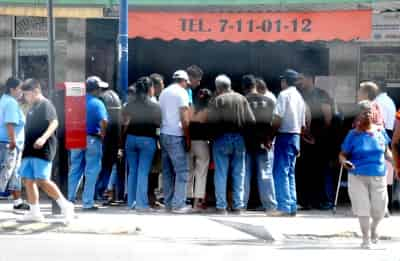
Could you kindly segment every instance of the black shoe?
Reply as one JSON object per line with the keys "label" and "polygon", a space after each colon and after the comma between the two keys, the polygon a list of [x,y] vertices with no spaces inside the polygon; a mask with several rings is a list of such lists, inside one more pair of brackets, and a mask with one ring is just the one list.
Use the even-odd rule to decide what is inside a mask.
{"label": "black shoe", "polygon": [[215,212],[217,215],[224,215],[224,216],[228,215],[228,213],[226,209],[219,209],[217,208]]}
{"label": "black shoe", "polygon": [[26,203],[24,202],[17,205],[14,205],[13,208],[15,210],[30,210],[30,206]]}
{"label": "black shoe", "polygon": [[333,208],[333,204],[329,202],[324,202],[326,203],[322,203],[319,207],[319,210],[331,210]]}
{"label": "black shoe", "polygon": [[305,206],[301,205],[298,209],[298,210],[303,211],[305,211],[312,210],[312,206],[310,205],[303,205]]}
{"label": "black shoe", "polygon": [[232,214],[237,215],[241,215],[245,213],[245,210],[243,209],[232,209]]}
{"label": "black shoe", "polygon": [[290,217],[295,217],[297,214],[297,212],[292,212],[290,213],[289,214]]}
{"label": "black shoe", "polygon": [[89,211],[87,212],[93,211],[97,211],[99,209],[98,206],[91,206],[93,207],[86,208],[82,208],[82,211]]}

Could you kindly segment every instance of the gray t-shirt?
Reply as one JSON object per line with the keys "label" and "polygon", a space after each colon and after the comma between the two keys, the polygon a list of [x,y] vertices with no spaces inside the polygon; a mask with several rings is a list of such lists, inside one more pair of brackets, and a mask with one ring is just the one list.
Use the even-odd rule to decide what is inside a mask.
{"label": "gray t-shirt", "polygon": [[181,108],[189,107],[189,99],[187,91],[184,88],[177,84],[173,84],[162,90],[159,100],[162,115],[161,134],[165,134],[175,136],[184,136],[183,130],[182,128],[180,112]]}

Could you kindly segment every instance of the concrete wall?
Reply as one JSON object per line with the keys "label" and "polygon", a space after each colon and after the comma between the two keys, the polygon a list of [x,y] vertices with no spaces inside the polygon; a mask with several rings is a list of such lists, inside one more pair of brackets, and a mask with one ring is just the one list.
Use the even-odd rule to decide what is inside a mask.
{"label": "concrete wall", "polygon": [[6,79],[12,75],[13,67],[13,55],[12,40],[13,16],[0,16],[0,83],[5,83]]}

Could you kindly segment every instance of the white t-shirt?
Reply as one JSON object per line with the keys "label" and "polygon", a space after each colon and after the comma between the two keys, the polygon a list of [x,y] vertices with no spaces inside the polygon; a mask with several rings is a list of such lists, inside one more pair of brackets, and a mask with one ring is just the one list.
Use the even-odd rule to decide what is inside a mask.
{"label": "white t-shirt", "polygon": [[387,94],[388,93],[380,93],[375,99],[375,101],[378,105],[383,117],[385,129],[391,130],[395,129],[394,128],[396,113],[396,109],[395,105],[393,101]]}
{"label": "white t-shirt", "polygon": [[184,88],[177,84],[172,84],[163,90],[160,95],[159,99],[162,115],[161,134],[165,134],[175,136],[184,136],[181,122],[180,111],[181,107],[189,107],[189,99],[187,91]]}
{"label": "white t-shirt", "polygon": [[293,133],[300,134],[303,126],[305,126],[306,105],[301,95],[295,87],[289,87],[281,92],[278,96],[276,106],[274,110],[273,114],[281,118],[281,125],[278,132],[283,133]]}
{"label": "white t-shirt", "polygon": [[264,96],[269,98],[272,99],[275,104],[276,104],[277,100],[275,96],[272,92],[268,91],[266,91],[266,94],[265,92]]}

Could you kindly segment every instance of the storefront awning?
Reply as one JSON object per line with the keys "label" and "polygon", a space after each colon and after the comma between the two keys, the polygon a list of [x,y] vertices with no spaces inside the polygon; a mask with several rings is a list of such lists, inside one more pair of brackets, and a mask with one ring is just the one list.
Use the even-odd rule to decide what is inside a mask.
{"label": "storefront awning", "polygon": [[371,38],[372,10],[334,10],[330,11],[294,12],[249,12],[229,13],[207,12],[165,12],[129,11],[129,38],[139,37],[147,39],[160,39],[169,41],[175,39],[204,41],[208,40],[237,42],[242,41],[248,41],[252,42],[259,41],[323,41],[340,40],[344,41],[359,40],[367,40]]}

